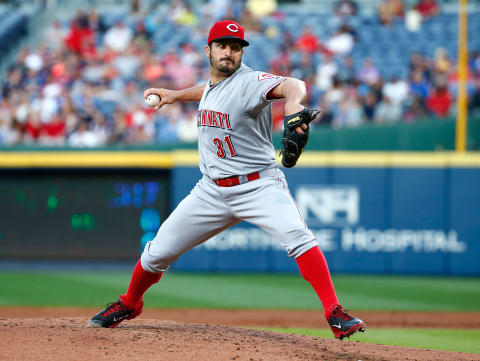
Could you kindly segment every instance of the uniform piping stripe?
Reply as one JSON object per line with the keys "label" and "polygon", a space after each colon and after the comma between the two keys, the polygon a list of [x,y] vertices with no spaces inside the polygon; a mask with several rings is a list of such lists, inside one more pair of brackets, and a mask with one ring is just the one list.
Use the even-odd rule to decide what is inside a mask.
{"label": "uniform piping stripe", "polygon": [[284,76],[274,83],[263,92],[262,97],[265,100],[267,100],[266,95],[267,97],[268,92],[281,82],[287,79]]}
{"label": "uniform piping stripe", "polygon": [[308,227],[306,224],[300,211],[297,203],[294,198],[291,194],[288,188],[288,186],[285,181],[278,177],[278,178],[281,182],[283,185],[284,189],[286,189],[289,196],[291,198],[295,205],[299,214],[301,220],[304,225],[305,228],[308,229]]}

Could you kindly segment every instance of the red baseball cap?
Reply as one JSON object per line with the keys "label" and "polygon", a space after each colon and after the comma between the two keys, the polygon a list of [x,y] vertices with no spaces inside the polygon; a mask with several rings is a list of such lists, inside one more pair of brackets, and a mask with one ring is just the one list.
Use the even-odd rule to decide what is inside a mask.
{"label": "red baseball cap", "polygon": [[250,45],[244,38],[244,29],[241,25],[234,21],[228,20],[222,20],[224,21],[219,21],[214,24],[210,30],[208,40],[209,45],[212,41],[216,41],[224,39],[238,39],[244,47]]}

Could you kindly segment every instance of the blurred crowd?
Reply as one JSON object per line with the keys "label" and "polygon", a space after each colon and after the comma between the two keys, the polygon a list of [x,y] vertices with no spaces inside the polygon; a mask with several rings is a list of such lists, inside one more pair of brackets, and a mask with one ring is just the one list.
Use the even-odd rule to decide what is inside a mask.
{"label": "blurred crowd", "polygon": [[[319,67],[317,72],[312,80],[320,90],[326,90],[321,97],[320,107],[324,110],[324,114],[320,121],[337,127],[356,126],[370,122],[378,124],[390,124],[398,122],[413,122],[427,117],[434,118],[444,118],[455,115],[456,109],[456,97],[458,85],[458,73],[455,65],[450,59],[444,48],[438,48],[433,57],[422,55],[418,53],[411,54],[409,65],[408,78],[402,79],[395,76],[385,80],[369,58],[365,58],[363,62],[359,67],[355,67],[351,57],[345,57],[340,65],[332,61],[327,57],[325,62]],[[469,94],[469,107],[472,112],[480,112],[480,55],[476,52],[472,52],[470,58],[470,71],[467,89]]]}
{"label": "blurred crowd", "polygon": [[[79,13],[65,24],[57,21],[45,33],[42,43],[35,49],[23,48],[0,86],[0,146],[25,145],[92,147],[115,144],[130,145],[144,145],[194,141],[196,137],[196,104],[173,104],[156,111],[146,106],[143,100],[143,91],[152,86],[179,90],[208,80],[208,63],[202,47],[196,45],[195,39],[206,39],[209,26],[216,20],[228,18],[237,20],[245,26],[247,35],[266,36],[270,30],[261,21],[265,16],[284,17],[274,0],[210,0],[200,9],[192,9],[186,0],[174,0],[155,13],[164,15],[153,17],[143,12],[135,1],[126,19],[107,24],[95,10]],[[271,59],[267,69],[258,69],[280,75],[300,78],[308,83],[309,105],[323,108],[323,115],[314,126],[355,127],[367,123],[389,124],[402,121],[411,122],[426,116],[445,118],[454,113],[458,70],[451,55],[443,47],[428,55],[417,53],[410,54],[408,78],[393,77],[385,79],[369,57],[356,64],[352,56],[358,35],[355,28],[345,23],[340,24],[337,31],[321,40],[307,25],[297,37],[285,32],[277,56]],[[172,22],[178,27],[191,28],[192,40],[182,42],[179,47],[159,50],[152,40],[157,29],[165,22]],[[469,106],[471,111],[480,111],[480,53],[473,51],[469,55]],[[393,17],[402,17],[405,11],[401,0],[384,0],[379,7],[378,21],[389,26]],[[339,0],[332,11],[340,20],[355,16],[360,6],[353,0]],[[438,15],[439,9],[433,0],[420,0],[415,9],[423,18]],[[277,131],[282,128],[283,104],[279,101],[274,103],[274,126]],[[292,61],[291,51],[300,52],[299,62]]]}

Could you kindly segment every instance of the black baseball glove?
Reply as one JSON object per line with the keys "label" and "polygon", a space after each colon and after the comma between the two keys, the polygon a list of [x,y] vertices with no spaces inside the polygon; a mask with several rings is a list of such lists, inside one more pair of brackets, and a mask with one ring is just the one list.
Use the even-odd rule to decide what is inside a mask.
{"label": "black baseball glove", "polygon": [[[307,144],[309,133],[309,123],[316,118],[321,111],[319,110],[304,108],[303,110],[294,114],[284,117],[284,130],[282,144],[282,149],[280,153],[282,156],[282,162],[283,166],[289,168],[295,166],[296,163],[304,149],[305,145]],[[295,129],[303,124],[303,123],[307,125],[307,129],[303,130],[304,134],[298,134]]]}

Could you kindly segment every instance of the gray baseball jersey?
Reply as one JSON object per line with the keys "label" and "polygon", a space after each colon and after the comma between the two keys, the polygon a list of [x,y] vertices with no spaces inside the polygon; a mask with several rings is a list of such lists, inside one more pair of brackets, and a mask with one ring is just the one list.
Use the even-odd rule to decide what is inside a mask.
{"label": "gray baseball jersey", "polygon": [[272,143],[272,126],[271,101],[267,99],[267,93],[286,78],[255,71],[243,64],[234,74],[220,82],[213,85],[207,84],[200,102],[197,114],[198,140],[198,146],[200,157],[200,168],[202,173],[213,179],[224,178],[234,175],[245,174],[276,166],[274,147]]}
{"label": "gray baseball jersey", "polygon": [[[207,84],[200,102],[197,116],[198,136],[198,145],[200,156],[200,168],[204,176],[196,185],[192,191],[177,207],[161,226],[154,240],[147,244],[142,254],[141,263],[145,270],[152,272],[165,271],[181,254],[202,243],[229,227],[243,220],[260,227],[281,243],[290,257],[297,257],[317,245],[315,238],[304,222],[301,214],[289,190],[283,173],[276,165],[274,148],[272,142],[272,126],[271,101],[267,99],[267,93],[286,78],[255,71],[242,64],[236,72],[222,81],[213,85]],[[240,184],[233,186],[220,186],[215,180],[239,175],[243,180]],[[246,175],[258,171],[260,176],[250,181]]]}

